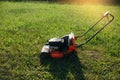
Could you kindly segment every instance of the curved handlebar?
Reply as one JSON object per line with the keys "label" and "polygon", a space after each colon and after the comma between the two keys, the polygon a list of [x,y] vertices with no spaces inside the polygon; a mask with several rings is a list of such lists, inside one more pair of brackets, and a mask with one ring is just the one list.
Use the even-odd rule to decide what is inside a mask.
{"label": "curved handlebar", "polygon": [[109,15],[113,18],[112,19],[108,21],[110,21],[114,20],[114,16],[110,13],[108,12],[109,11],[105,12],[103,17],[108,17]]}
{"label": "curved handlebar", "polygon": [[76,38],[82,37],[86,34],[91,30],[95,27],[93,26],[95,26],[102,20],[107,17],[108,19],[110,15],[111,17],[111,19],[107,21],[107,23],[102,26],[104,27],[102,27],[98,30],[91,36],[84,42],[76,46],[76,47],[80,47],[85,44],[87,43],[93,38],[100,32],[109,24],[114,20],[114,16],[110,13],[109,12],[105,12],[103,17],[101,18],[91,27],[81,36],[76,36]]}

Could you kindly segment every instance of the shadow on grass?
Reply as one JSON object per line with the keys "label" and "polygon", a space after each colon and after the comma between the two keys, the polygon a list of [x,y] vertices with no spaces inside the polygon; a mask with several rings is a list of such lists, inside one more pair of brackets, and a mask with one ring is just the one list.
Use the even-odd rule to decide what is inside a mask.
{"label": "shadow on grass", "polygon": [[[61,59],[54,59],[50,58],[44,59],[40,59],[40,61],[41,65],[45,66],[49,65],[49,69],[48,72],[52,75],[54,79],[65,80],[86,80],[84,78],[83,71],[82,70],[83,66],[80,61],[80,60],[77,55],[72,54],[70,55],[68,56],[70,57],[66,57]],[[77,54],[76,52],[75,54]]]}

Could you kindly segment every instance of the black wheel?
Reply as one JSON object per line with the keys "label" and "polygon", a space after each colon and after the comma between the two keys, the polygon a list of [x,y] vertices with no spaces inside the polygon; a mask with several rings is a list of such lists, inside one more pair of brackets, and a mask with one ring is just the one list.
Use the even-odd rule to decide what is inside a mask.
{"label": "black wheel", "polygon": [[64,57],[67,58],[72,58],[77,56],[77,55],[76,51],[74,51],[68,54],[65,54]]}
{"label": "black wheel", "polygon": [[46,58],[50,57],[49,53],[43,52],[40,54],[40,58]]}
{"label": "black wheel", "polygon": [[77,53],[78,52],[74,51],[70,53],[69,57],[72,58],[77,57]]}

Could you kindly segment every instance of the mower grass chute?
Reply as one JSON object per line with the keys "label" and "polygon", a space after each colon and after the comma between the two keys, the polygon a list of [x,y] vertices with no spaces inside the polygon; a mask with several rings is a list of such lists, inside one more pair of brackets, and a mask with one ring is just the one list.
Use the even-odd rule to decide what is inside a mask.
{"label": "mower grass chute", "polygon": [[[53,38],[48,41],[43,47],[41,51],[40,57],[43,58],[49,57],[56,58],[62,58],[66,55],[69,55],[76,51],[76,48],[80,47],[86,44],[92,39],[100,32],[109,24],[114,20],[114,16],[108,12],[104,13],[104,14],[102,18],[101,18],[92,26],[85,32],[81,35],[79,36],[74,36],[74,33],[71,32],[71,33],[60,38]],[[78,39],[76,38],[80,38],[84,36],[90,31],[100,22],[104,19],[106,18],[107,20],[107,22],[98,30],[91,36],[85,41],[84,42],[80,44],[76,44],[75,41]]]}

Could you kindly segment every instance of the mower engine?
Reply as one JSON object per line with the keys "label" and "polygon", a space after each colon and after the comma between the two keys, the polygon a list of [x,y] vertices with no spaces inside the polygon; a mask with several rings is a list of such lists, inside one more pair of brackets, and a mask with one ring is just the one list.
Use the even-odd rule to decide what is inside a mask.
{"label": "mower engine", "polygon": [[53,38],[48,41],[48,43],[46,43],[43,47],[41,51],[41,55],[39,55],[43,58],[50,56],[50,57],[55,58],[60,58],[65,57],[63,56],[71,53],[75,51],[76,51],[75,45],[76,46],[75,42],[75,38],[74,33],[71,32],[69,35],[66,35],[61,38]]}

